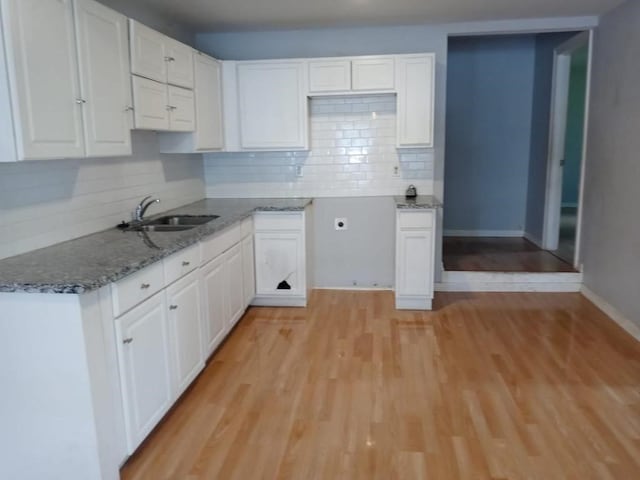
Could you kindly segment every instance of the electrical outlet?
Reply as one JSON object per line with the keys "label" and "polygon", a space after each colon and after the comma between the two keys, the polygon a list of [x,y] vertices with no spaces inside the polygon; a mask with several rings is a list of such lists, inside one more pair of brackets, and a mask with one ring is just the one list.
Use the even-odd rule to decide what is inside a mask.
{"label": "electrical outlet", "polygon": [[398,177],[400,176],[400,172],[398,164],[393,167],[393,171],[392,176],[394,177]]}
{"label": "electrical outlet", "polygon": [[334,222],[335,230],[346,230],[348,229],[348,225],[347,218],[335,218]]}
{"label": "electrical outlet", "polygon": [[303,177],[304,175],[304,170],[302,165],[297,165],[296,168],[296,176],[299,177]]}

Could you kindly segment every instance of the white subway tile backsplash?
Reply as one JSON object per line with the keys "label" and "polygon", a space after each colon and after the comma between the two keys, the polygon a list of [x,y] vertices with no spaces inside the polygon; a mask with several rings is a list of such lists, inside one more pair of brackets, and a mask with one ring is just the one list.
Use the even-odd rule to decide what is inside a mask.
{"label": "white subway tile backsplash", "polygon": [[134,155],[130,157],[40,161],[9,164],[0,164],[0,258],[8,257],[115,226],[119,221],[129,219],[133,209],[143,196],[150,194],[162,199],[162,203],[156,208],[164,210],[173,208],[201,199],[205,194],[201,157],[197,155],[161,155],[157,153],[155,132],[133,132]]}
{"label": "white subway tile backsplash", "polygon": [[[312,98],[310,105],[310,122],[311,150],[307,152],[220,153],[205,155],[204,163],[207,197],[245,196],[249,197],[286,196],[370,196],[403,194],[409,183],[414,183],[420,193],[429,194],[433,192],[433,150],[396,150],[396,100],[394,94]],[[295,165],[304,165],[304,176],[297,178]],[[394,167],[399,167],[400,175],[394,177]]]}

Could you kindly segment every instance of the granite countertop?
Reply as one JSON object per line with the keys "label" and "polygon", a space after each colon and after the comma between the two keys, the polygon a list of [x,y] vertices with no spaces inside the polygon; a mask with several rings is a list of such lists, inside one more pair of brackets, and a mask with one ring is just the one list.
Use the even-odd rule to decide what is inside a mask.
{"label": "granite countertop", "polygon": [[397,209],[432,209],[442,207],[442,203],[435,197],[430,195],[419,195],[414,198],[407,198],[403,196],[395,196],[394,200]]}
{"label": "granite countertop", "polygon": [[0,292],[47,293],[79,294],[97,289],[135,272],[230,226],[258,211],[302,211],[312,199],[290,198],[275,199],[204,199],[148,218],[177,214],[200,215],[219,215],[217,219],[190,230],[178,232],[145,232],[125,231],[114,228],[9,258],[0,261]]}

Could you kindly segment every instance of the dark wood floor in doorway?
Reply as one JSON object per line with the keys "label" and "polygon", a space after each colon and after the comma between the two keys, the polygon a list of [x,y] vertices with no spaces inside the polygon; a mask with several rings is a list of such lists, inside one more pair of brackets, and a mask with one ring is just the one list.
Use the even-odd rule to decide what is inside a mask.
{"label": "dark wood floor in doorway", "polygon": [[576,272],[573,266],[549,252],[541,249],[524,238],[476,237],[445,237],[443,241],[443,262],[446,271],[478,271],[501,272],[529,272],[533,273],[556,272]]}

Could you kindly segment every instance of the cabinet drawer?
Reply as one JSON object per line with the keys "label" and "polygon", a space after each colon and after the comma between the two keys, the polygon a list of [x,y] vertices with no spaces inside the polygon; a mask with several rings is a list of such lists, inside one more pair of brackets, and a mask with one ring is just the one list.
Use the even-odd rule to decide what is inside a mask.
{"label": "cabinet drawer", "polygon": [[241,241],[241,225],[238,223],[226,229],[220,233],[209,238],[201,242],[202,247],[202,264],[204,264],[215,258],[222,253]]}
{"label": "cabinet drawer", "polygon": [[136,305],[140,303],[162,289],[164,285],[163,262],[158,262],[146,268],[112,284],[112,295],[114,316],[118,317]]}
{"label": "cabinet drawer", "polygon": [[254,230],[254,224],[253,219],[254,218],[250,217],[248,218],[243,220],[241,224],[241,234],[242,238],[246,237],[248,235],[252,234]]}
{"label": "cabinet drawer", "polygon": [[393,90],[395,85],[395,67],[394,58],[389,57],[357,59],[352,62],[352,88],[357,91],[368,90]]}
{"label": "cabinet drawer", "polygon": [[433,228],[434,213],[430,210],[425,211],[409,212],[398,212],[398,227],[401,229],[428,229]]}
{"label": "cabinet drawer", "polygon": [[168,285],[172,283],[196,268],[200,265],[200,249],[198,244],[196,244],[172,255],[164,260],[164,271],[165,285]]}
{"label": "cabinet drawer", "polygon": [[255,231],[298,231],[303,230],[304,225],[302,213],[298,212],[296,213],[259,213],[254,216],[254,225]]}

